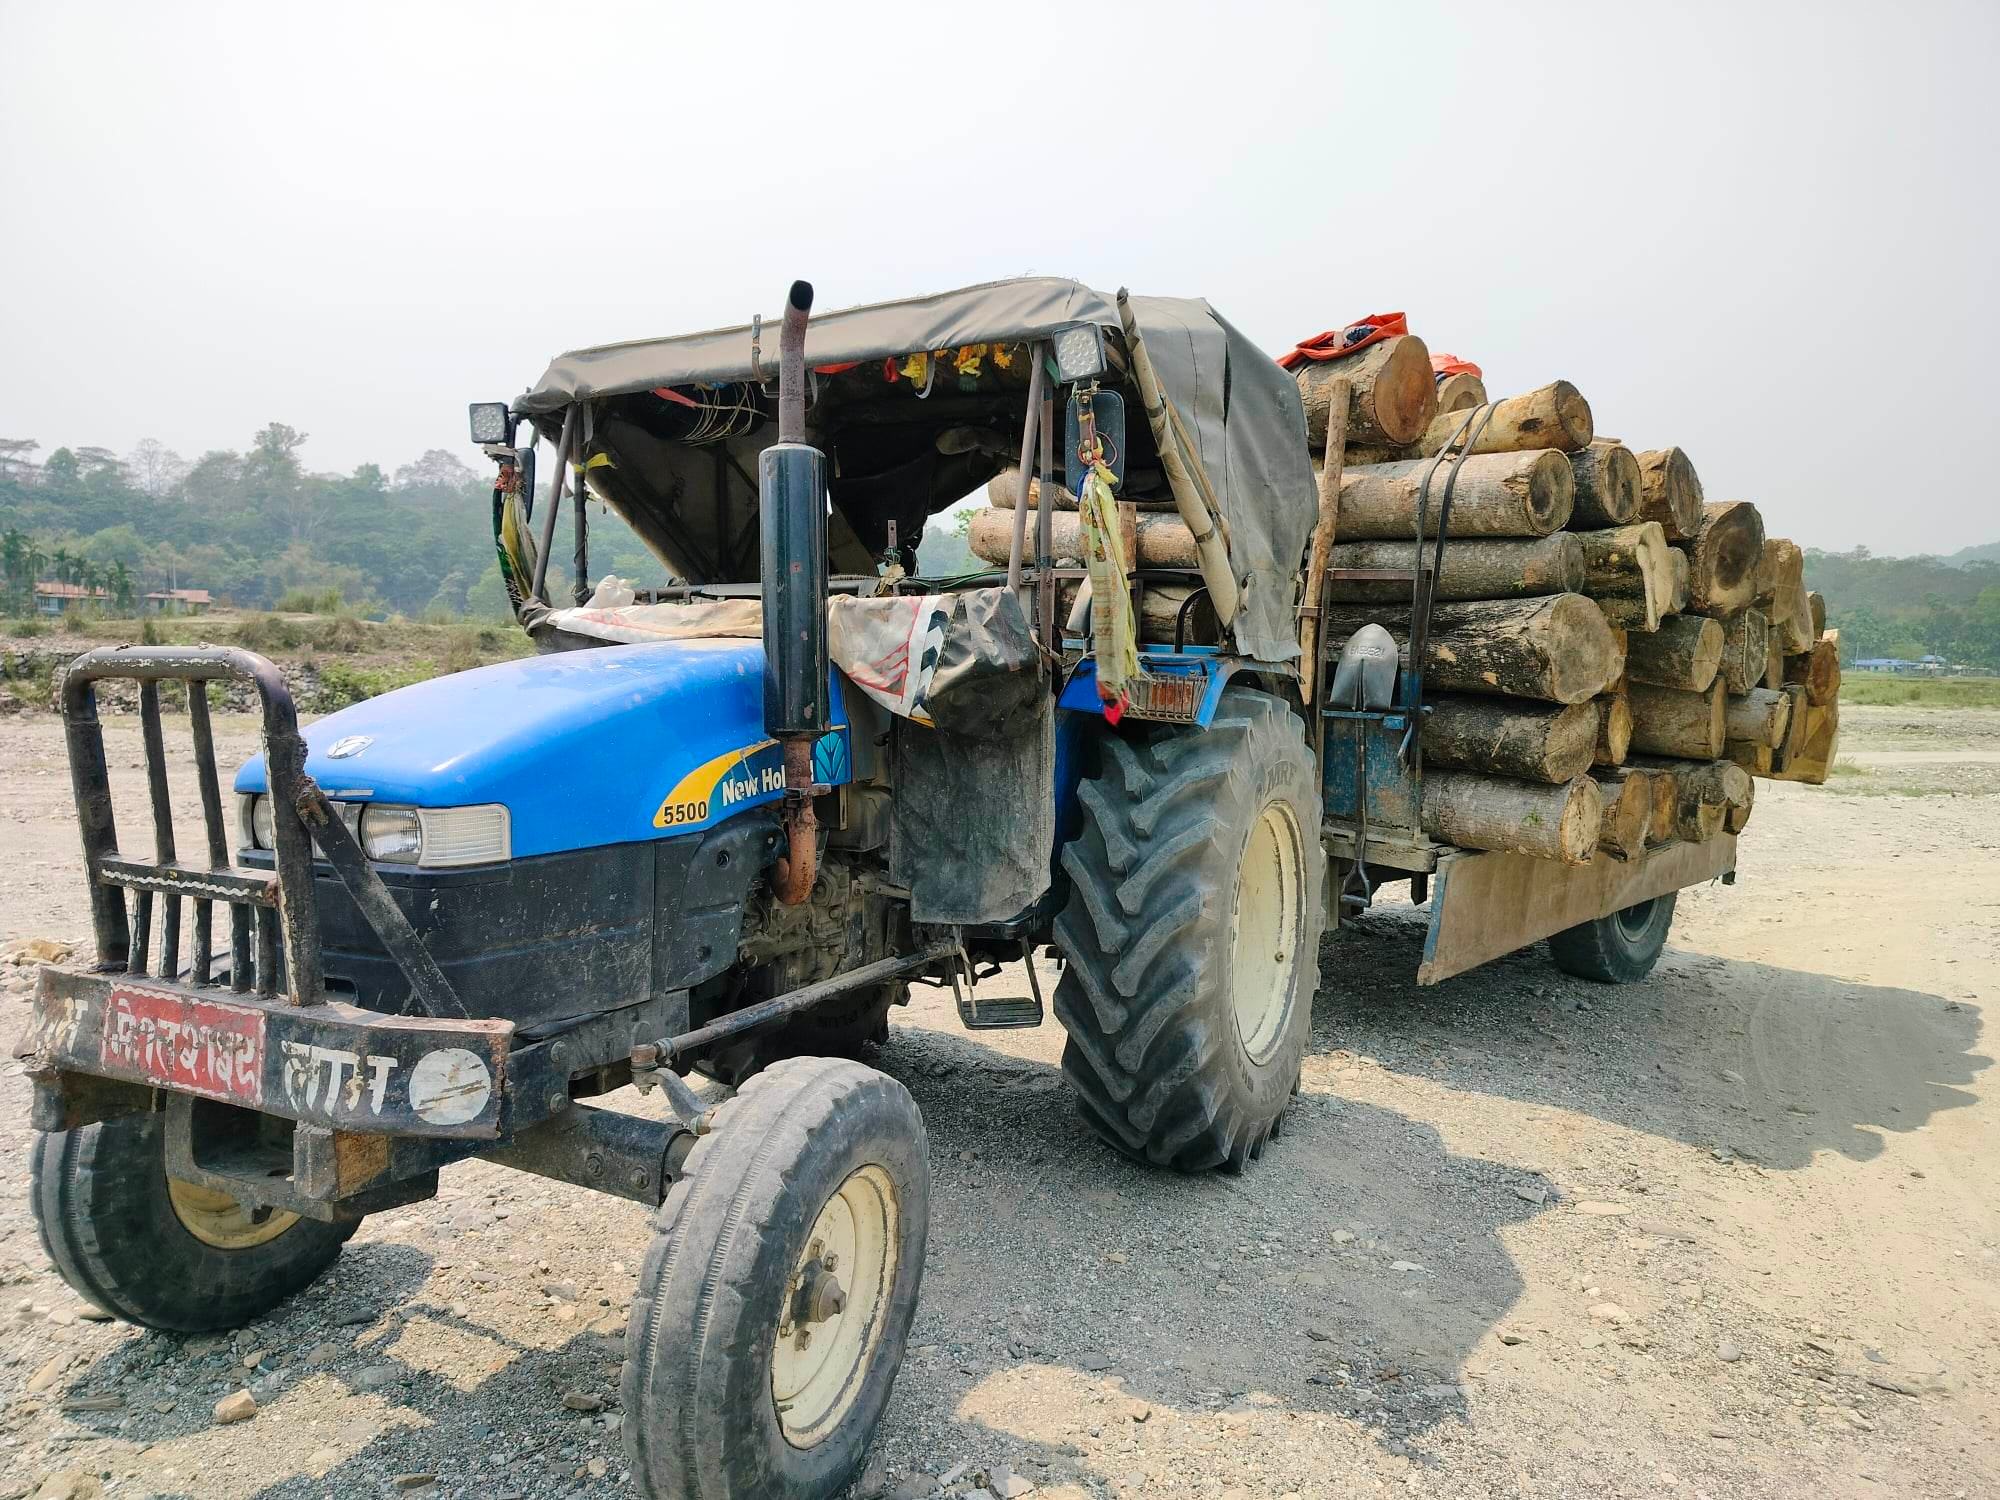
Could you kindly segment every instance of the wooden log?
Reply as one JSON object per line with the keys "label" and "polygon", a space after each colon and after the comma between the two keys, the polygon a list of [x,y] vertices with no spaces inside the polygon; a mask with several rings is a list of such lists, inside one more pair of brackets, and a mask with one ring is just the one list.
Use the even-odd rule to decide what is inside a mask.
{"label": "wooden log", "polygon": [[1593,749],[1592,764],[1602,767],[1616,767],[1623,763],[1629,751],[1632,728],[1632,718],[1628,696],[1621,685],[1618,689],[1593,700],[1598,710],[1598,727]]}
{"label": "wooden log", "polygon": [[1489,399],[1482,377],[1459,371],[1437,382],[1437,414],[1465,410],[1486,404]]}
{"label": "wooden log", "polygon": [[1741,741],[1731,741],[1726,744],[1726,755],[1755,776],[1768,775],[1774,767],[1775,753],[1770,747]]}
{"label": "wooden log", "polygon": [[1789,538],[1767,538],[1757,566],[1757,578],[1754,602],[1770,614],[1774,612],[1770,607],[1780,594],[1793,587],[1803,590],[1803,550]]}
{"label": "wooden log", "polygon": [[1641,499],[1640,518],[1659,522],[1671,542],[1692,539],[1700,523],[1703,505],[1702,487],[1692,463],[1678,447],[1641,452],[1637,456],[1641,473]]}
{"label": "wooden log", "polygon": [[1726,741],[1725,695],[1723,683],[1718,678],[1706,692],[1689,692],[1634,682],[1628,690],[1633,718],[1632,748],[1643,753],[1710,761],[1723,754]]}
{"label": "wooden log", "polygon": [[1575,502],[1570,525],[1577,530],[1599,529],[1626,526],[1639,520],[1641,499],[1640,471],[1636,456],[1621,443],[1598,438],[1569,457],[1575,484]]}
{"label": "wooden log", "polygon": [[1772,765],[1773,772],[1782,772],[1788,769],[1793,761],[1804,753],[1806,743],[1814,726],[1813,710],[1802,684],[1787,684],[1777,689],[1791,700],[1791,717],[1783,742],[1775,749]]}
{"label": "wooden log", "polygon": [[1553,784],[1571,781],[1590,766],[1597,727],[1597,710],[1592,701],[1562,706],[1495,697],[1445,696],[1431,700],[1431,712],[1422,720],[1421,743],[1426,764]]}
{"label": "wooden log", "polygon": [[[1540,596],[1581,591],[1585,573],[1583,545],[1574,533],[1558,532],[1545,537],[1529,539],[1462,538],[1447,543],[1443,570],[1435,582],[1435,597],[1442,602]],[[1342,542],[1330,549],[1331,568],[1408,569],[1414,560],[1414,540]],[[1401,582],[1371,582],[1335,579],[1328,584],[1329,598],[1335,602],[1388,603],[1410,599],[1411,586]],[[1425,544],[1425,561],[1430,561],[1430,544]]]}
{"label": "wooden log", "polygon": [[1815,643],[1809,652],[1784,658],[1783,681],[1803,685],[1808,703],[1816,707],[1823,706],[1837,697],[1841,679],[1837,645],[1822,638]]}
{"label": "wooden log", "polygon": [[[1458,466],[1448,535],[1455,537],[1536,537],[1560,531],[1571,515],[1575,487],[1567,458],[1551,449],[1531,452],[1473,456]],[[1389,464],[1347,467],[1341,481],[1338,533],[1343,541],[1413,538],[1417,535],[1417,503],[1427,475],[1431,477],[1425,521],[1425,534],[1435,536],[1449,464],[1414,460]]]}
{"label": "wooden log", "polygon": [[1305,412],[1308,443],[1315,450],[1325,447],[1328,409],[1334,382],[1345,377],[1350,383],[1348,441],[1355,443],[1399,445],[1412,443],[1424,433],[1437,410],[1437,391],[1427,348],[1420,337],[1405,335],[1388,338],[1338,360],[1308,361],[1294,371]]}
{"label": "wooden log", "polygon": [[1741,741],[1768,746],[1774,750],[1784,742],[1791,711],[1789,696],[1782,692],[1758,687],[1740,695],[1727,696],[1725,713],[1725,734],[1728,741]]}
{"label": "wooden log", "polygon": [[1690,799],[1725,807],[1735,806],[1751,797],[1751,777],[1747,770],[1731,759],[1719,758],[1711,761],[1693,762],[1678,767],[1680,795],[1684,804]]}
{"label": "wooden log", "polygon": [[1665,618],[1656,632],[1631,638],[1628,648],[1628,674],[1634,682],[1692,692],[1706,691],[1719,672],[1725,651],[1725,630],[1720,622],[1702,616],[1684,615]]}
{"label": "wooden log", "polygon": [[1798,748],[1787,757],[1782,767],[1773,771],[1771,779],[1802,782],[1813,785],[1823,784],[1829,775],[1838,752],[1839,732],[1839,707],[1837,698],[1822,706],[1805,705],[1801,718],[1805,726]]}
{"label": "wooden log", "polygon": [[1725,618],[1753,604],[1757,581],[1757,568],[1764,541],[1762,521],[1756,507],[1748,502],[1726,501],[1703,504],[1701,520],[1692,539],[1682,545],[1690,557],[1690,608],[1693,612]]}
{"label": "wooden log", "polygon": [[1643,595],[1603,595],[1595,597],[1608,623],[1615,628],[1639,634],[1645,634],[1657,629],[1661,617],[1653,600]]}
{"label": "wooden log", "polygon": [[1364,467],[1409,461],[1419,456],[1414,445],[1350,444],[1346,448],[1346,467]]}
{"label": "wooden log", "polygon": [[[988,482],[986,489],[989,505],[1011,511],[1019,496],[1021,474],[1019,469],[1010,465],[1002,469]],[[1052,496],[1052,508],[1075,511],[1077,505],[1077,496],[1061,486],[1054,486]],[[1031,479],[1029,483],[1029,509],[1039,510],[1041,490],[1040,479]],[[1158,502],[1170,508],[1171,502]]]}
{"label": "wooden log", "polygon": [[1671,560],[1674,574],[1670,613],[1676,615],[1688,612],[1691,596],[1689,555],[1676,546],[1672,551]]}
{"label": "wooden log", "polygon": [[1722,623],[1724,631],[1722,673],[1729,692],[1740,694],[1761,683],[1766,674],[1770,638],[1765,618],[1760,610],[1747,608]]}
{"label": "wooden log", "polygon": [[[1141,591],[1138,621],[1141,641],[1165,644],[1173,642],[1182,607],[1198,586],[1193,584],[1185,585],[1148,583]],[[1187,613],[1183,639],[1186,644],[1215,645],[1220,639],[1220,632],[1212,606],[1205,595]]]}
{"label": "wooden log", "polygon": [[1673,576],[1670,550],[1661,527],[1651,521],[1628,526],[1575,533],[1583,545],[1586,569],[1583,591],[1593,597],[1636,597],[1646,600],[1645,623],[1625,627],[1645,631],[1655,631],[1671,597]]}
{"label": "wooden log", "polygon": [[1601,833],[1603,798],[1597,783],[1586,776],[1557,786],[1449,770],[1424,776],[1421,804],[1421,826],[1428,835],[1461,848],[1499,850],[1571,864],[1587,863]]}
{"label": "wooden log", "polygon": [[[1622,656],[1601,611],[1592,600],[1574,593],[1535,599],[1442,603],[1434,606],[1424,668],[1427,687],[1442,691],[1511,696],[1564,704],[1579,703],[1602,692],[1622,671]],[[1364,624],[1379,620],[1406,646],[1407,611],[1341,605],[1325,613],[1325,639],[1331,652]]]}
{"label": "wooden log", "polygon": [[1675,838],[1679,804],[1679,774],[1672,764],[1640,768],[1652,779],[1653,793],[1653,816],[1648,832],[1648,842],[1655,845],[1669,843]]}
{"label": "wooden log", "polygon": [[1808,591],[1808,606],[1815,642],[1824,637],[1826,633],[1826,607],[1823,595],[1817,591]]}
{"label": "wooden log", "polygon": [[1650,774],[1640,770],[1616,767],[1592,772],[1592,778],[1598,782],[1603,801],[1598,850],[1621,862],[1629,862],[1643,856],[1651,824],[1653,808],[1653,788]]}
{"label": "wooden log", "polygon": [[[1136,515],[1132,538],[1134,551],[1127,554],[1143,567],[1199,568],[1199,555],[1190,530],[1176,515],[1149,512]],[[1011,544],[1012,514],[991,508],[973,511],[967,534],[968,544],[975,555],[988,562],[1004,565],[1008,561]],[[1074,561],[1081,558],[1081,522],[1077,512],[1051,514],[1051,553],[1056,559]]]}
{"label": "wooden log", "polygon": [[[1498,401],[1471,448],[1477,454],[1553,449],[1572,454],[1588,446],[1594,434],[1590,406],[1568,381],[1558,381],[1528,393]],[[1439,453],[1464,424],[1464,413],[1456,412],[1433,417],[1417,442],[1422,455]]]}
{"label": "wooden log", "polygon": [[1778,635],[1767,631],[1767,653],[1765,670],[1760,685],[1774,689],[1783,687],[1785,658],[1783,654],[1782,643]]}
{"label": "wooden log", "polygon": [[1754,791],[1755,783],[1752,779],[1747,784],[1746,794],[1741,802],[1730,806],[1727,812],[1724,825],[1725,831],[1734,834],[1742,833],[1750,818],[1754,804]]}

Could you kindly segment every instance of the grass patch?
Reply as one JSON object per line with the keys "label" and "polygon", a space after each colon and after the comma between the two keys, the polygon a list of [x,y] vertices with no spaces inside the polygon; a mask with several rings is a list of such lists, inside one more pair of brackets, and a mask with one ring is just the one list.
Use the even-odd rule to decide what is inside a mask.
{"label": "grass patch", "polygon": [[318,691],[307,706],[315,712],[331,712],[391,691],[430,679],[438,674],[435,665],[428,661],[416,661],[405,666],[370,669],[335,662],[320,666]]}
{"label": "grass patch", "polygon": [[2000,708],[2000,677],[1972,677],[1913,678],[1886,674],[1850,672],[1843,676],[1839,697],[1843,703],[1865,706],[1909,706],[1949,709]]}
{"label": "grass patch", "polygon": [[37,618],[25,618],[10,622],[7,633],[14,639],[31,639],[47,634],[47,626]]}

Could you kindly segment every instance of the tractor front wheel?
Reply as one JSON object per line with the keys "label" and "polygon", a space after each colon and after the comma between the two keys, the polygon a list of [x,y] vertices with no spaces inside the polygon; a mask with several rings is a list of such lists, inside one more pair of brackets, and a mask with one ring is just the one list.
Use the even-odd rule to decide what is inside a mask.
{"label": "tractor front wheel", "polygon": [[850,1060],[798,1057],[771,1065],[715,1112],[715,1128],[698,1142],[662,1207],[631,1312],[621,1389],[627,1457],[640,1489],[653,1500],[738,1500],[777,1495],[826,1500],[841,1493],[857,1474],[898,1372],[922,1276],[928,1221],[929,1172],[926,1136],[917,1106],[899,1082]]}
{"label": "tractor front wheel", "polygon": [[1072,892],[1054,933],[1067,962],[1053,1005],[1069,1036],[1062,1064],[1085,1118],[1116,1149],[1181,1170],[1241,1169],[1276,1132],[1298,1082],[1315,996],[1325,868],[1314,762],[1299,719],[1278,699],[1250,689],[1230,688],[1209,727],[1099,736],[1099,770],[1079,785],[1083,828],[1061,854]]}

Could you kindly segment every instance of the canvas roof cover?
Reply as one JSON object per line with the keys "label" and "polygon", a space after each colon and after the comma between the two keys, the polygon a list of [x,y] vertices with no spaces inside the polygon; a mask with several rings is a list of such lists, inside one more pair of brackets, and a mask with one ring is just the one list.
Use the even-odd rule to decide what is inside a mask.
{"label": "canvas roof cover", "polygon": [[[1300,398],[1293,378],[1200,299],[1133,296],[1131,305],[1163,388],[1193,432],[1225,520],[1233,567],[1245,581],[1243,610],[1233,625],[1240,651],[1258,660],[1283,661],[1297,657],[1293,588],[1318,505]],[[1034,340],[1079,323],[1097,324],[1122,341],[1115,301],[1077,282],[1056,278],[1020,278],[926,296],[813,314],[807,332],[806,363],[816,368],[981,343]],[[537,384],[514,404],[524,414],[546,419],[570,404],[673,386],[753,380],[752,329],[748,325],[577,350],[555,358]],[[776,378],[778,317],[763,319],[760,364],[765,378]]]}

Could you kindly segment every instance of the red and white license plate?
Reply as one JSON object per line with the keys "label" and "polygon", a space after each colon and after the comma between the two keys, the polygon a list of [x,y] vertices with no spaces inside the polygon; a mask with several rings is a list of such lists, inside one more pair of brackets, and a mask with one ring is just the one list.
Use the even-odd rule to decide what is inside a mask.
{"label": "red and white license plate", "polygon": [[208,1097],[254,1107],[261,1104],[265,1046],[265,1015],[259,1010],[165,992],[123,986],[113,989],[105,1004],[101,1059],[108,1071]]}

